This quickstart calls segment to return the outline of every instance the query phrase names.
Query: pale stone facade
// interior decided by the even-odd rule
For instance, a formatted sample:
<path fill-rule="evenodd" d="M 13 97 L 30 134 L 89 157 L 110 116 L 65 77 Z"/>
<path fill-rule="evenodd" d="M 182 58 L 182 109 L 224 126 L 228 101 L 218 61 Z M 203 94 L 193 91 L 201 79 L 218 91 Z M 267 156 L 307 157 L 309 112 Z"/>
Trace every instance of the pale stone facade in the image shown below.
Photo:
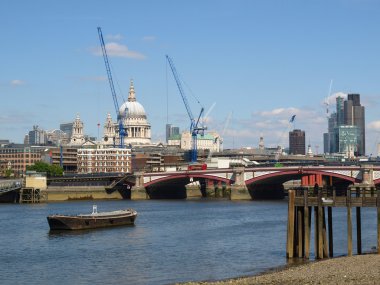
<path fill-rule="evenodd" d="M 221 139 L 218 133 L 216 132 L 210 132 L 202 136 L 202 135 L 198 134 L 197 137 L 197 149 L 207 150 L 206 149 L 213 151 L 211 152 L 218 152 L 222 150 Z M 168 139 L 168 145 L 176 145 L 185 150 L 190 150 L 192 147 L 192 136 L 190 132 L 189 131 L 185 131 L 179 136 L 174 136 Z"/>
<path fill-rule="evenodd" d="M 84 148 L 78 149 L 77 164 L 78 173 L 131 173 L 131 150 L 126 148 L 108 148 L 98 147 L 96 148 Z"/>
<path fill-rule="evenodd" d="M 102 143 L 105 145 L 113 145 L 116 138 L 116 125 L 113 121 L 112 123 L 112 118 L 110 114 L 108 112 L 107 116 L 103 131 L 104 134 Z"/>
<path fill-rule="evenodd" d="M 136 97 L 133 82 L 131 79 L 129 94 L 127 102 L 123 103 L 119 110 L 120 115 L 123 119 L 124 126 L 125 126 L 127 131 L 127 135 L 124 140 L 125 145 L 145 145 L 143 144 L 150 145 L 151 143 L 151 127 L 147 119 L 144 107 L 140 103 L 136 101 Z"/>
<path fill-rule="evenodd" d="M 69 134 L 66 133 L 61 130 L 57 129 L 56 130 L 48 131 L 47 132 L 47 141 L 52 143 L 58 146 L 62 145 L 66 145 L 69 143 L 70 139 Z"/>
<path fill-rule="evenodd" d="M 76 146 L 82 145 L 85 141 L 84 130 L 83 132 L 84 127 L 83 123 L 80 119 L 79 114 L 78 114 L 73 124 L 72 134 L 69 145 L 73 145 L 71 146 L 78 145 Z"/>

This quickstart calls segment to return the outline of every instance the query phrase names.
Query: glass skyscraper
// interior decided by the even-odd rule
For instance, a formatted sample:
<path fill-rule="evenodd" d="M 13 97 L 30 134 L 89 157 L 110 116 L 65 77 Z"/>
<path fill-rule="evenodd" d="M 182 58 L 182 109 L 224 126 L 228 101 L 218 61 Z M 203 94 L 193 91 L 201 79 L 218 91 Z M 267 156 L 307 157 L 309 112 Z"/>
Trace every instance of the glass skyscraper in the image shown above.
<path fill-rule="evenodd" d="M 346 101 L 343 97 L 336 97 L 336 112 L 332 113 L 328 120 L 328 132 L 324 134 L 324 153 L 335 153 L 339 152 L 359 156 L 365 155 L 365 113 L 364 106 L 361 106 L 360 101 L 360 94 L 348 94 Z"/>

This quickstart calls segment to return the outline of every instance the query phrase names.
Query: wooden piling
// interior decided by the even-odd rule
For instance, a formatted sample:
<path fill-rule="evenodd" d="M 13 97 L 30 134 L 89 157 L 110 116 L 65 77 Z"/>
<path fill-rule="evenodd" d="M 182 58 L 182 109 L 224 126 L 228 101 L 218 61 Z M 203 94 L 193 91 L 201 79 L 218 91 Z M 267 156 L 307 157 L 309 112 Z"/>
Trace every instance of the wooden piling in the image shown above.
<path fill-rule="evenodd" d="M 347 191 L 346 204 L 347 202 L 347 240 L 348 252 L 348 256 L 352 256 L 352 228 L 351 209 L 351 191 L 349 188 Z"/>
<path fill-rule="evenodd" d="M 288 219 L 287 238 L 287 258 L 293 258 L 294 256 L 294 234 L 295 206 L 295 190 L 289 190 L 288 193 L 288 200 L 289 198 L 288 207 Z"/>
<path fill-rule="evenodd" d="M 325 207 L 322 207 L 323 219 L 323 258 L 327 258 L 328 256 L 328 249 L 327 232 L 326 226 L 325 213 Z"/>
<path fill-rule="evenodd" d="M 380 189 L 377 189 L 373 186 L 369 187 L 365 185 L 356 184 L 348 188 L 346 192 L 346 197 L 337 194 L 335 188 L 328 189 L 327 193 L 315 184 L 312 197 L 309 197 L 309 191 L 305 190 L 303 191 L 289 190 L 288 219 L 287 244 L 287 258 L 299 257 L 310 258 L 310 238 L 312 222 L 312 214 L 314 211 L 315 258 L 320 259 L 334 256 L 333 223 L 332 207 L 346 207 L 347 215 L 347 255 L 352 257 L 353 251 L 353 247 L 352 243 L 353 239 L 352 218 L 352 207 L 356 207 L 356 230 L 357 254 L 362 254 L 361 211 L 361 207 L 377 207 L 377 251 L 380 255 Z M 305 177 L 309 180 L 313 180 L 311 177 Z M 327 207 L 327 220 L 326 215 L 325 207 Z M 371 193 L 364 192 L 371 190 Z M 317 175 L 315 181 L 319 179 Z"/>
<path fill-rule="evenodd" d="M 376 201 L 377 207 L 377 253 L 380 254 L 380 190 L 377 190 L 377 203 Z"/>
<path fill-rule="evenodd" d="M 305 190 L 304 193 L 304 257 L 308 259 L 309 259 L 310 253 L 310 220 L 311 214 L 309 210 L 310 207 L 308 205 L 308 190 Z"/>
<path fill-rule="evenodd" d="M 329 257 L 333 257 L 333 233 L 332 216 L 332 207 L 328 207 L 328 226 L 329 244 Z"/>
<path fill-rule="evenodd" d="M 361 209 L 360 207 L 356 207 L 356 214 L 357 232 L 357 254 L 362 254 L 362 250 L 361 233 Z"/>
<path fill-rule="evenodd" d="M 302 207 L 296 207 L 297 209 L 297 248 L 298 257 L 301 258 L 303 257 L 303 218 Z"/>
<path fill-rule="evenodd" d="M 318 258 L 323 258 L 323 214 L 322 209 L 323 211 L 322 204 L 322 189 L 318 189 L 318 231 Z"/>

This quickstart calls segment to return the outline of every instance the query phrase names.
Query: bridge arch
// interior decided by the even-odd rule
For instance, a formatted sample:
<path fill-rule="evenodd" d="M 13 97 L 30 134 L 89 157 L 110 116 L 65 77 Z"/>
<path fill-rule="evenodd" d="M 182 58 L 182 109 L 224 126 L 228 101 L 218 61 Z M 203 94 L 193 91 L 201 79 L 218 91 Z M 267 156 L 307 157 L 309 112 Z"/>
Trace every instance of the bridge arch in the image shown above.
<path fill-rule="evenodd" d="M 304 169 L 300 170 L 295 168 L 294 170 L 273 172 L 246 180 L 246 185 L 254 184 L 260 182 L 280 181 L 285 182 L 290 180 L 299 179 L 306 175 L 320 175 L 330 177 L 334 177 L 341 180 L 345 181 L 349 183 L 359 183 L 361 180 L 357 178 L 344 175 L 337 173 L 318 170 L 310 170 Z"/>
<path fill-rule="evenodd" d="M 178 181 L 178 180 L 183 181 L 187 179 L 190 183 L 191 178 L 196 181 L 200 179 L 207 179 L 222 182 L 229 184 L 233 183 L 230 179 L 217 176 L 199 173 L 195 174 L 183 174 L 173 175 L 167 176 L 152 180 L 143 184 L 145 185 L 143 186 L 147 187 L 162 183 Z"/>
<path fill-rule="evenodd" d="M 155 199 L 159 199 L 163 198 L 168 199 L 172 198 L 177 199 L 194 198 L 207 197 L 217 195 L 215 192 L 212 194 L 213 191 L 222 191 L 222 196 L 226 190 L 226 185 L 230 185 L 231 181 L 230 179 L 203 173 L 178 173 L 176 174 L 154 178 L 150 181 L 144 183 L 144 186 L 149 197 Z M 199 182 L 195 183 L 191 184 L 191 182 Z"/>

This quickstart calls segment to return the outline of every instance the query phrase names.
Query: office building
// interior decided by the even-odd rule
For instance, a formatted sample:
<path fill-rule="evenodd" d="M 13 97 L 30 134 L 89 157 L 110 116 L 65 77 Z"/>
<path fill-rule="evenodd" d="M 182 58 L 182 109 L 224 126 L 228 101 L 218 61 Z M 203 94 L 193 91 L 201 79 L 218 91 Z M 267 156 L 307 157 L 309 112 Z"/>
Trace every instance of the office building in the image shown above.
<path fill-rule="evenodd" d="M 361 106 L 360 101 L 360 94 L 348 94 L 346 101 L 343 97 L 336 97 L 336 112 L 332 113 L 328 119 L 328 132 L 324 134 L 324 153 L 337 153 L 339 152 L 344 153 L 348 157 L 352 157 L 352 151 L 354 151 L 354 155 L 357 156 L 365 155 L 365 111 L 364 106 Z M 357 136 L 354 139 L 353 136 Z"/>
<path fill-rule="evenodd" d="M 357 137 L 357 149 L 355 153 L 357 157 L 358 156 L 365 155 L 365 111 L 364 106 L 361 106 L 360 101 L 360 94 L 348 94 L 347 100 L 344 103 L 344 115 L 345 119 L 344 123 L 347 125 L 355 126 L 358 128 Z"/>
<path fill-rule="evenodd" d="M 345 153 L 348 158 L 352 158 L 354 157 L 358 147 L 358 127 L 353 125 L 342 125 L 338 127 L 337 128 L 337 141 L 339 148 L 339 152 L 341 153 Z"/>
<path fill-rule="evenodd" d="M 131 165 L 131 149 L 127 148 L 109 148 L 98 147 L 94 148 L 82 148 L 78 149 L 77 156 L 77 172 L 80 173 L 130 173 L 132 168 Z"/>
<path fill-rule="evenodd" d="M 305 155 L 305 132 L 298 129 L 292 130 L 294 131 L 289 132 L 289 154 L 294 155 L 300 154 L 301 155 Z"/>
<path fill-rule="evenodd" d="M 166 143 L 168 143 L 170 138 L 174 136 L 178 136 L 180 134 L 179 127 L 176 127 L 171 124 L 166 124 Z"/>
<path fill-rule="evenodd" d="M 72 122 L 68 122 L 70 123 L 64 123 L 60 124 L 60 130 L 66 134 L 67 134 L 69 140 L 71 138 L 72 134 L 73 125 L 74 123 Z"/>
<path fill-rule="evenodd" d="M 45 131 L 41 129 L 40 129 L 38 125 L 34 125 L 33 128 L 33 130 L 28 132 L 29 144 L 32 145 L 36 145 L 34 146 L 41 145 L 45 145 L 47 141 L 47 136 Z"/>

